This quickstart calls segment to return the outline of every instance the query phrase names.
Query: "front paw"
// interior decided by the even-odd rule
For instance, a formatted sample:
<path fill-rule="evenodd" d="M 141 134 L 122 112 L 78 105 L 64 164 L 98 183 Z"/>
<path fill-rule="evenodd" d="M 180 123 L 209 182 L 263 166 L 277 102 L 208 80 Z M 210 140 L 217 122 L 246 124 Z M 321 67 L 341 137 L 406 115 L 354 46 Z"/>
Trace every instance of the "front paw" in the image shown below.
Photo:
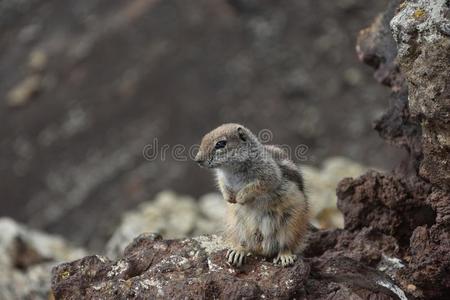
<path fill-rule="evenodd" d="M 246 203 L 251 201 L 252 200 L 246 192 L 243 192 L 242 190 L 238 192 L 235 199 L 236 203 L 243 205 Z"/>
<path fill-rule="evenodd" d="M 226 256 L 228 263 L 229 263 L 234 266 L 240 267 L 241 266 L 245 263 L 246 253 L 245 251 L 239 250 L 229 249 L 226 255 Z"/>

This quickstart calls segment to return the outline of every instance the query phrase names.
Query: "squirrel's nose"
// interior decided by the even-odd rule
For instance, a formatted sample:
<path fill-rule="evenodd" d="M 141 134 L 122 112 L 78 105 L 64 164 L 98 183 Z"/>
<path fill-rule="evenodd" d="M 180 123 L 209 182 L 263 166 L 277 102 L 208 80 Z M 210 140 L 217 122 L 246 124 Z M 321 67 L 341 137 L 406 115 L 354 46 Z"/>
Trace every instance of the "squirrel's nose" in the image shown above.
<path fill-rule="evenodd" d="M 199 164 L 205 163 L 203 162 L 206 160 L 202 159 L 198 158 L 200 159 L 195 159 L 195 161 Z"/>
<path fill-rule="evenodd" d="M 200 165 L 202 165 L 204 163 L 205 159 L 202 157 L 201 152 L 198 152 L 194 160 Z"/>

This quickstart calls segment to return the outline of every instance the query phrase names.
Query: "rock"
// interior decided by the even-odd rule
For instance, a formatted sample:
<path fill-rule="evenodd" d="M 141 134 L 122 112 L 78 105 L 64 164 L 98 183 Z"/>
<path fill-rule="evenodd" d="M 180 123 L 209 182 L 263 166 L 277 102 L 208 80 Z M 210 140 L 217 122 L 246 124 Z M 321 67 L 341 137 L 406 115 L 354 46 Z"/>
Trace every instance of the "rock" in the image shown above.
<path fill-rule="evenodd" d="M 441 190 L 436 189 L 416 176 L 407 179 L 394 175 L 371 172 L 356 179 L 345 179 L 338 186 L 338 206 L 344 214 L 345 224 L 345 229 L 354 232 L 359 232 L 368 226 L 392 239 L 392 245 L 397 244 L 398 249 L 392 253 L 404 266 L 389 273 L 403 289 L 408 291 L 416 297 L 429 299 L 442 297 L 449 285 L 448 281 L 450 261 L 450 222 L 450 196 Z M 416 286 L 412 291 L 411 285 Z"/>
<path fill-rule="evenodd" d="M 216 193 L 209 193 L 199 198 L 198 202 L 199 208 L 199 215 L 197 221 L 196 227 L 192 235 L 193 236 L 216 233 L 221 233 L 224 225 L 226 212 L 226 204 L 223 198 L 220 194 Z"/>
<path fill-rule="evenodd" d="M 119 256 L 128 244 L 139 234 L 145 232 L 152 232 L 160 234 L 166 238 L 179 238 L 220 232 L 223 227 L 223 220 L 225 213 L 225 204 L 222 198 L 219 194 L 208 194 L 202 197 L 196 202 L 192 197 L 186 196 L 181 196 L 169 191 L 165 191 L 160 193 L 156 196 L 155 200 L 143 203 L 134 211 L 129 212 L 125 214 L 120 225 L 108 242 L 106 248 L 108 257 L 115 257 Z"/>
<path fill-rule="evenodd" d="M 313 224 L 323 229 L 330 228 L 342 228 L 344 224 L 342 214 L 337 208 L 336 203 L 336 188 L 339 181 L 344 177 L 356 177 L 366 172 L 368 168 L 349 159 L 341 157 L 332 157 L 325 160 L 321 169 L 309 166 L 302 166 L 302 171 L 304 175 L 307 192 L 311 210 L 311 214 L 314 220 Z"/>
<path fill-rule="evenodd" d="M 321 298 L 326 295 L 334 295 L 334 299 L 346 299 L 354 297 L 385 299 L 393 299 L 395 284 L 385 275 L 350 258 L 341 257 L 313 258 L 298 261 L 290 268 L 281 268 L 259 257 L 248 257 L 248 264 L 241 269 L 232 268 L 226 261 L 223 241 L 217 236 L 200 236 L 195 238 L 176 240 L 168 240 L 156 239 L 145 234 L 136 238 L 127 248 L 122 258 L 114 261 L 98 256 L 89 256 L 73 262 L 62 264 L 52 270 L 52 290 L 57 299 L 184 299 L 240 299 L 244 298 L 259 299 L 286 299 L 310 297 Z M 404 294 L 400 289 L 399 295 L 406 299 Z"/>
<path fill-rule="evenodd" d="M 381 136 L 393 144 L 405 148 L 410 155 L 391 173 L 370 172 L 356 179 L 349 178 L 342 181 L 338 188 L 338 206 L 344 214 L 346 230 L 356 233 L 369 226 L 395 239 L 399 247 L 397 258 L 403 266 L 389 272 L 402 289 L 410 292 L 414 297 L 422 299 L 439 299 L 447 296 L 450 288 L 450 229 L 449 156 L 448 137 L 450 132 L 449 117 L 450 40 L 442 29 L 448 21 L 449 10 L 448 1 L 417 1 L 392 1 L 386 13 L 379 17 L 370 28 L 361 32 L 357 46 L 359 58 L 376 68 L 375 77 L 392 88 L 392 93 L 390 109 L 375 125 Z"/>
<path fill-rule="evenodd" d="M 399 90 L 404 82 L 404 78 L 398 70 L 398 65 L 396 61 L 397 50 L 396 45 L 391 33 L 389 25 L 390 21 L 394 17 L 396 9 L 402 0 L 393 0 L 389 2 L 389 8 L 375 19 L 371 26 L 359 32 L 356 48 L 357 55 L 360 60 L 376 69 L 374 75 L 379 82 L 390 87 L 394 90 Z"/>
<path fill-rule="evenodd" d="M 49 275 L 53 266 L 62 261 L 77 259 L 86 255 L 85 250 L 70 247 L 65 240 L 59 237 L 49 235 L 29 229 L 7 218 L 0 218 L 0 270 L 0 299 L 48 299 L 50 294 L 50 280 Z"/>
<path fill-rule="evenodd" d="M 35 50 L 30 54 L 29 61 L 29 66 L 31 70 L 36 71 L 40 71 L 44 70 L 48 62 L 48 57 L 46 53 L 44 51 L 40 50 Z"/>
<path fill-rule="evenodd" d="M 356 179 L 347 178 L 341 181 L 338 188 L 338 206 L 344 215 L 345 223 L 345 228 L 353 231 L 358 230 L 366 226 L 373 226 L 381 232 L 394 236 L 403 245 L 408 244 L 411 235 L 416 226 L 431 225 L 435 222 L 435 213 L 430 204 L 426 200 L 431 195 L 431 190 L 429 186 L 420 180 L 407 180 L 388 174 L 382 174 L 378 172 L 370 172 Z"/>
<path fill-rule="evenodd" d="M 450 63 L 450 38 L 441 28 L 448 28 L 450 11 L 449 2 L 445 0 L 420 0 L 418 1 L 407 1 L 401 8 L 399 12 L 391 21 L 391 28 L 399 50 L 397 58 L 402 72 L 406 78 L 409 93 L 408 100 L 410 113 L 413 120 L 421 125 L 422 131 L 421 141 L 423 157 L 420 162 L 419 175 L 437 186 L 450 190 Z"/>
<path fill-rule="evenodd" d="M 42 80 L 41 76 L 36 74 L 37 75 L 31 75 L 26 78 L 19 83 L 11 90 L 9 92 L 7 96 L 7 104 L 12 107 L 16 107 L 25 105 L 40 89 Z"/>

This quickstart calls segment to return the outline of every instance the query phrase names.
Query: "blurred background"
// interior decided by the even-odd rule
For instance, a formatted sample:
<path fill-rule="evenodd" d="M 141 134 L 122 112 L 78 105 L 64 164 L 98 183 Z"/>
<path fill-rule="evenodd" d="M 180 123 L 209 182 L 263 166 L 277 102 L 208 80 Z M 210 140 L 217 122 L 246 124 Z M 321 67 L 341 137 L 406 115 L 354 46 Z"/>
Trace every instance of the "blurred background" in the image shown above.
<path fill-rule="evenodd" d="M 272 143 L 289 145 L 294 148 L 300 144 L 308 146 L 305 159 L 301 162 L 309 172 L 310 183 L 316 194 L 322 190 L 321 182 L 327 182 L 323 188 L 333 200 L 335 183 L 344 176 L 354 176 L 370 167 L 389 170 L 400 153 L 388 148 L 372 129 L 372 121 L 379 117 L 388 104 L 388 91 L 372 80 L 370 69 L 358 63 L 354 49 L 357 32 L 367 26 L 388 1 L 248 0 L 123 0 L 119 1 L 99 0 L 1 0 L 0 9 L 0 215 L 10 217 L 34 228 L 61 235 L 74 244 L 96 250 L 103 247 L 123 219 L 126 210 L 145 211 L 144 203 L 180 194 L 194 199 L 216 190 L 211 174 L 189 160 L 174 160 L 170 154 L 150 161 L 144 158 L 143 150 L 157 138 L 157 147 L 198 144 L 205 133 L 224 122 L 240 122 L 256 132 L 269 128 L 273 135 Z M 335 170 L 325 179 L 319 176 L 323 170 Z M 179 217 L 178 223 L 193 222 Z M 152 218 L 162 217 L 157 210 Z M 335 161 L 329 157 L 346 157 Z M 195 232 L 187 227 L 186 233 Z"/>

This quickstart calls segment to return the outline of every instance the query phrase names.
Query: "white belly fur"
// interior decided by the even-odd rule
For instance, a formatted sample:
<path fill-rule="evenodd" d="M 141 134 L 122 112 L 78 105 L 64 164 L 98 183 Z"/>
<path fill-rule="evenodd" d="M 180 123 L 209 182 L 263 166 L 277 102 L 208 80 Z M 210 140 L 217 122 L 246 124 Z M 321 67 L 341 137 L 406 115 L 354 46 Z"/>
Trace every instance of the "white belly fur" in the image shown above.
<path fill-rule="evenodd" d="M 277 206 L 276 201 L 280 201 L 277 199 L 271 199 L 268 195 L 259 197 L 253 201 L 244 205 L 234 204 L 229 204 L 229 208 L 232 212 L 233 218 L 229 219 L 231 223 L 227 225 L 232 229 L 238 242 L 244 242 L 249 251 L 259 253 L 265 256 L 271 256 L 276 254 L 281 248 L 287 244 L 288 240 L 293 238 L 288 236 L 288 231 L 287 224 L 282 221 L 281 215 L 283 210 L 274 209 L 270 206 Z M 303 193 L 298 190 L 295 184 L 292 184 L 285 196 L 296 200 L 297 203 L 293 202 L 294 206 L 302 206 L 305 201 Z M 257 234 L 262 235 L 262 241 L 256 238 Z M 297 249 L 290 249 L 294 251 Z"/>
<path fill-rule="evenodd" d="M 276 216 L 267 214 L 266 210 L 256 209 L 249 205 L 244 206 L 233 204 L 236 211 L 237 221 L 234 226 L 238 227 L 236 231 L 239 236 L 239 240 L 245 241 L 250 251 L 261 251 L 265 255 L 274 255 L 278 250 L 278 238 L 279 233 L 277 232 L 280 228 L 279 224 L 277 224 L 278 217 Z M 262 241 L 258 241 L 254 233 L 258 233 L 262 235 Z"/>
<path fill-rule="evenodd" d="M 217 169 L 216 171 L 217 177 L 223 181 L 227 187 L 231 189 L 232 191 L 237 193 L 242 187 L 246 185 L 245 179 L 235 175 L 233 176 L 226 171 L 221 169 Z"/>

